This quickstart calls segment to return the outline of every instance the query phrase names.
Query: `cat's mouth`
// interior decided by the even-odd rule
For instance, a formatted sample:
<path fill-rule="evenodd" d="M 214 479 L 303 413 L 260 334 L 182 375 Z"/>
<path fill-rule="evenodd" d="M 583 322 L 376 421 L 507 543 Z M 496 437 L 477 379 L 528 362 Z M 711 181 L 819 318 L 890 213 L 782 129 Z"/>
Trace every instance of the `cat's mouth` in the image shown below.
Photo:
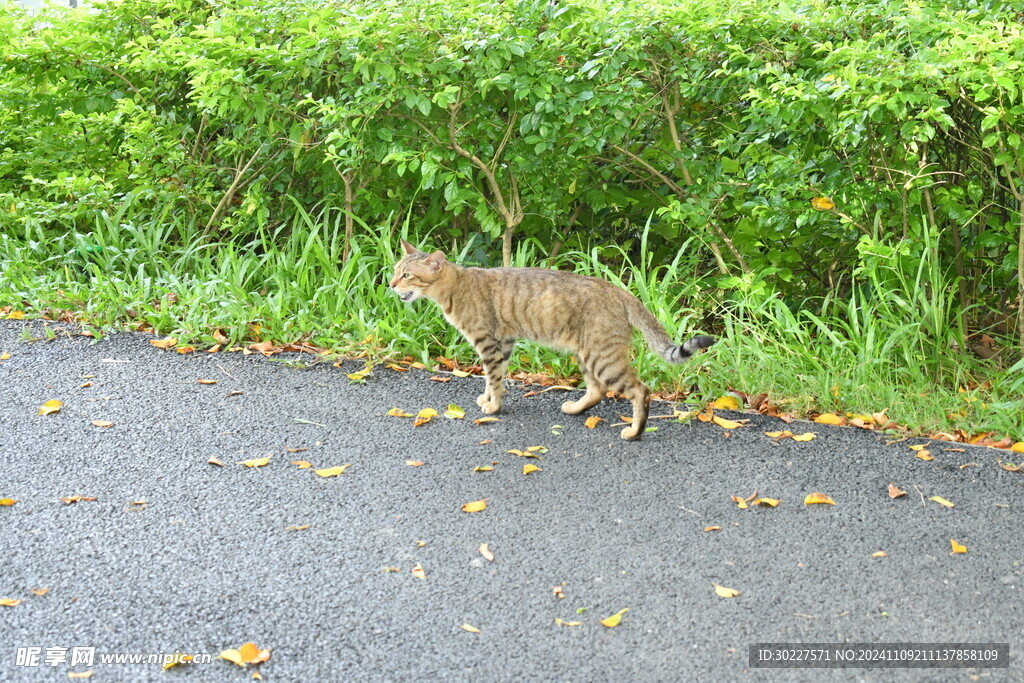
<path fill-rule="evenodd" d="M 417 294 L 418 293 L 413 290 L 405 292 L 399 292 L 398 294 L 401 301 L 408 303 L 415 299 Z"/>

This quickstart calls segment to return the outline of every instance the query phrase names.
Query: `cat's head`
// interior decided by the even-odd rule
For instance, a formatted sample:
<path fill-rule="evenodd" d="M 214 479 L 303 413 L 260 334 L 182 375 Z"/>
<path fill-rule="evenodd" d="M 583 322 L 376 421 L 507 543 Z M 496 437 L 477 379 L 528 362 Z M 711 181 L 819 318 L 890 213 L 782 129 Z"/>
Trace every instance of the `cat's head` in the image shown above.
<path fill-rule="evenodd" d="M 443 273 L 447 261 L 442 251 L 436 251 L 430 254 L 420 251 L 406 241 L 402 240 L 404 255 L 395 265 L 394 276 L 389 285 L 399 296 L 402 301 L 410 302 L 427 295 L 426 290 L 440 278 Z"/>

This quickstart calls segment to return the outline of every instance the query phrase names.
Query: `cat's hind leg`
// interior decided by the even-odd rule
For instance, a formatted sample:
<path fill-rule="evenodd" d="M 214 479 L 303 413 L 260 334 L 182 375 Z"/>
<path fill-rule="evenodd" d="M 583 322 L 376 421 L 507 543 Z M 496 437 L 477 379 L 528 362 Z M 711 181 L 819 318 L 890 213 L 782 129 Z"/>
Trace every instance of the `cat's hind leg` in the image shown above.
<path fill-rule="evenodd" d="M 600 381 L 608 388 L 624 396 L 632 402 L 633 412 L 631 424 L 620 432 L 621 439 L 634 440 L 640 437 L 644 432 L 649 415 L 650 393 L 648 387 L 639 380 L 627 359 L 623 358 L 620 363 L 609 363 L 597 369 L 596 374 Z"/>

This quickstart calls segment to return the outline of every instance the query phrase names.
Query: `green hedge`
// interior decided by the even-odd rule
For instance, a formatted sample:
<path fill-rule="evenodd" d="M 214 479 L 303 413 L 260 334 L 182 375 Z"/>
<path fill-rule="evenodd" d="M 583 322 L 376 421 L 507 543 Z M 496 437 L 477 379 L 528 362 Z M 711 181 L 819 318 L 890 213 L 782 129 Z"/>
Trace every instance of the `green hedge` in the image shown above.
<path fill-rule="evenodd" d="M 290 222 L 296 204 L 348 212 L 347 232 L 409 221 L 417 232 L 434 231 L 434 242 L 476 243 L 478 260 L 495 262 L 504 235 L 506 260 L 518 239 L 533 238 L 550 250 L 602 241 L 630 246 L 649 217 L 657 250 L 668 260 L 683 241 L 696 235 L 704 272 L 716 274 L 719 288 L 770 286 L 795 302 L 850 290 L 864 273 L 879 280 L 922 259 L 922 249 L 934 248 L 964 310 L 1012 312 L 1024 268 L 1023 24 L 1010 3 L 965 0 L 955 12 L 942 2 L 702 0 L 606 3 L 595 0 L 478 2 L 463 0 L 312 2 L 226 2 L 117 0 L 78 10 L 51 9 L 32 17 L 5 2 L 0 11 L 0 227 L 36 239 L 71 230 L 87 233 L 100 212 L 115 213 L 131 195 L 132 221 L 178 220 L 182 239 L 246 240 Z"/>

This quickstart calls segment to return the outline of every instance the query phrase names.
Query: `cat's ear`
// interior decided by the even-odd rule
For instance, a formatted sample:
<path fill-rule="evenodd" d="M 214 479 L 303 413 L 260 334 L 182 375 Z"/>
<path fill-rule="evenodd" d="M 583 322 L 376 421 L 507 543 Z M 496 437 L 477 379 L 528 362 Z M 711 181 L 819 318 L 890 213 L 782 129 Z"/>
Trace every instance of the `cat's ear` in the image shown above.
<path fill-rule="evenodd" d="M 411 254 L 418 252 L 417 248 L 410 244 L 406 240 L 402 239 L 401 244 L 406 255 Z"/>
<path fill-rule="evenodd" d="M 442 269 L 447 260 L 444 254 L 439 250 L 430 254 L 424 261 L 430 268 L 432 272 L 437 273 Z"/>

